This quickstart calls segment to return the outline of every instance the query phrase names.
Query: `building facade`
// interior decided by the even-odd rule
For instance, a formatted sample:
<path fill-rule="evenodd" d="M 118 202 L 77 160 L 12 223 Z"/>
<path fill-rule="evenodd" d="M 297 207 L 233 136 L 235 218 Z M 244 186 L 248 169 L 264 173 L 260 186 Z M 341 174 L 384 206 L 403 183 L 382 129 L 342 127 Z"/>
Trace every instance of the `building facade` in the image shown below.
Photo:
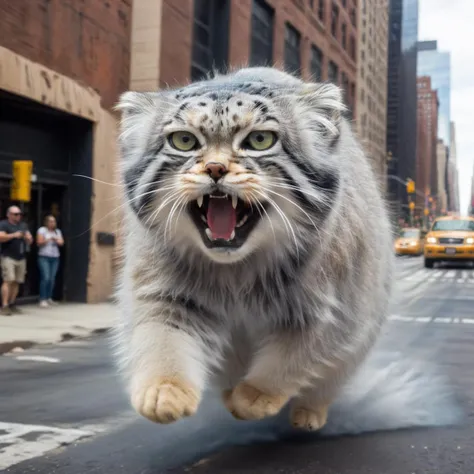
<path fill-rule="evenodd" d="M 418 111 L 417 118 L 418 122 L 417 127 L 418 133 L 417 144 L 416 177 L 415 181 L 417 190 L 416 200 L 417 206 L 425 207 L 427 198 L 431 197 L 437 201 L 438 193 L 437 143 L 438 127 L 438 104 L 437 91 L 432 89 L 431 84 L 431 77 L 423 76 L 417 79 L 417 89 L 418 93 L 417 102 Z"/>
<path fill-rule="evenodd" d="M 445 214 L 448 210 L 448 197 L 446 189 L 447 177 L 447 154 L 448 150 L 442 139 L 437 139 L 437 164 L 438 186 L 438 208 L 441 214 Z"/>
<path fill-rule="evenodd" d="M 46 213 L 55 215 L 65 237 L 55 297 L 71 301 L 102 301 L 109 297 L 113 288 L 116 227 L 113 210 L 117 207 L 114 188 L 77 175 L 110 182 L 115 164 L 116 117 L 110 112 L 120 93 L 128 88 L 129 78 L 131 0 L 110 0 L 106 2 L 85 2 L 81 0 L 0 0 L 0 212 L 3 219 L 7 207 L 13 203 L 10 199 L 13 160 L 33 161 L 31 201 L 19 204 L 23 207 L 26 221 L 33 234 L 41 224 Z M 26 284 L 21 286 L 20 297 L 33 300 L 38 293 L 38 278 L 36 262 L 37 247 L 33 245 L 28 255 L 28 272 Z"/>
<path fill-rule="evenodd" d="M 457 165 L 456 131 L 454 122 L 450 122 L 450 141 L 448 165 L 448 194 L 449 210 L 453 212 L 460 212 L 459 180 Z"/>
<path fill-rule="evenodd" d="M 417 70 L 418 76 L 427 76 L 431 77 L 432 89 L 437 90 L 439 103 L 438 122 L 438 135 L 446 144 L 450 144 L 450 117 L 451 77 L 450 53 L 437 51 L 437 41 L 422 41 L 417 44 L 418 55 L 417 60 Z"/>
<path fill-rule="evenodd" d="M 408 199 L 405 186 L 399 181 L 405 182 L 408 178 L 414 179 L 416 171 L 417 130 L 417 62 L 418 18 L 418 0 L 391 0 L 389 7 L 389 45 L 388 68 L 387 121 L 387 151 L 390 158 L 388 164 L 388 199 L 394 214 L 405 217 L 408 213 Z"/>
<path fill-rule="evenodd" d="M 386 124 L 387 118 L 387 78 L 388 56 L 388 0 L 366 0 L 361 3 L 358 28 L 358 65 L 357 88 L 357 109 L 356 126 L 361 141 L 372 162 L 375 171 L 384 190 L 386 186 L 387 160 L 386 136 L 387 132 Z"/>
<path fill-rule="evenodd" d="M 201 78 L 213 69 L 221 70 L 248 65 L 275 65 L 314 81 L 329 80 L 344 87 L 346 102 L 352 114 L 355 114 L 357 68 L 357 47 L 358 2 L 354 0 L 192 0 L 134 0 L 133 7 L 131 89 L 143 90 L 177 86 Z"/>

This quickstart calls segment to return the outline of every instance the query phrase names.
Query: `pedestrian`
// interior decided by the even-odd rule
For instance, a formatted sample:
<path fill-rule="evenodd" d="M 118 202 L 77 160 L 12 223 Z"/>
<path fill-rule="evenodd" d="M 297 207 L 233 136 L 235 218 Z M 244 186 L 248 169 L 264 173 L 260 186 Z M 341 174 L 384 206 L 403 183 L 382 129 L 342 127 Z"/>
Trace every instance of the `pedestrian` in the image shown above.
<path fill-rule="evenodd" d="M 40 307 L 46 308 L 51 305 L 56 304 L 53 300 L 53 292 L 60 259 L 60 248 L 64 243 L 63 237 L 61 231 L 57 227 L 56 218 L 52 215 L 45 216 L 44 225 L 38 229 L 36 238 L 38 247 L 38 263 L 40 275 Z"/>
<path fill-rule="evenodd" d="M 32 236 L 27 227 L 26 223 L 22 222 L 22 213 L 19 207 L 15 206 L 10 206 L 7 211 L 7 219 L 0 221 L 0 237 L 1 249 L 0 253 L 1 261 L 2 278 L 3 280 L 1 288 L 2 304 L 2 315 L 9 316 L 15 313 L 20 313 L 16 305 L 16 300 L 19 289 L 19 285 L 24 283 L 26 274 L 26 246 L 32 244 L 33 240 Z"/>

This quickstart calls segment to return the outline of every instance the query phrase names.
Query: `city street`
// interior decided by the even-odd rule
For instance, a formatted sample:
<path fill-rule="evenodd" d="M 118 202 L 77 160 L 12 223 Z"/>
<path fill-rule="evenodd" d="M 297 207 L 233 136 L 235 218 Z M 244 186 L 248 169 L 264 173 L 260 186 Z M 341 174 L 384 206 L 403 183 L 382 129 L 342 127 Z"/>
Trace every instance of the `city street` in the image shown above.
<path fill-rule="evenodd" d="M 383 339 L 377 350 L 392 358 L 400 357 L 427 360 L 447 376 L 455 388 L 456 398 L 464 411 L 462 423 L 457 426 L 407 429 L 328 438 L 321 436 L 302 437 L 291 434 L 282 418 L 255 423 L 234 421 L 213 396 L 206 397 L 196 417 L 173 425 L 159 426 L 138 418 L 131 410 L 115 375 L 105 335 L 49 346 L 37 346 L 23 352 L 0 356 L 0 472 L 15 474 L 108 474 L 155 474 L 163 472 L 218 473 L 416 474 L 473 474 L 474 464 L 474 271 L 471 266 L 450 265 L 425 270 L 422 258 L 397 258 L 398 275 L 402 275 L 402 288 L 414 287 L 417 295 L 409 304 L 394 303 Z M 411 298 L 409 291 L 402 290 L 397 297 Z"/>

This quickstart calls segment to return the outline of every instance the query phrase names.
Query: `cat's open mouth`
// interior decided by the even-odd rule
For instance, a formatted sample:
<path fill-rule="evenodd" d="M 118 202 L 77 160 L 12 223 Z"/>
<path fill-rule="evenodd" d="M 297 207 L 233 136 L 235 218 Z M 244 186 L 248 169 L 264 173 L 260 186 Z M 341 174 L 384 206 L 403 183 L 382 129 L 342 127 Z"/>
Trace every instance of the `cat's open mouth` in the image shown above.
<path fill-rule="evenodd" d="M 261 213 L 255 208 L 255 205 L 245 202 L 236 196 L 227 195 L 217 191 L 210 194 L 204 195 L 189 204 L 189 212 L 195 224 L 199 230 L 205 245 L 209 248 L 238 248 L 244 243 L 253 228 L 261 217 Z"/>

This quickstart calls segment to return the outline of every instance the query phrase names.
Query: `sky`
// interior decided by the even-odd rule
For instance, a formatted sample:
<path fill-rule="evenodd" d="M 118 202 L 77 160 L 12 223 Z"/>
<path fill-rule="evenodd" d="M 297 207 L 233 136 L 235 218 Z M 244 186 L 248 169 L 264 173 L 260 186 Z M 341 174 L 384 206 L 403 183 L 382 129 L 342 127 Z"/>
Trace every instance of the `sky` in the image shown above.
<path fill-rule="evenodd" d="M 419 8 L 419 40 L 438 40 L 438 50 L 451 52 L 451 120 L 455 122 L 456 130 L 457 161 L 459 177 L 460 207 L 461 213 L 466 213 L 469 205 L 471 190 L 471 179 L 474 169 L 474 60 L 474 27 L 472 21 L 474 17 L 474 0 L 420 0 Z"/>

